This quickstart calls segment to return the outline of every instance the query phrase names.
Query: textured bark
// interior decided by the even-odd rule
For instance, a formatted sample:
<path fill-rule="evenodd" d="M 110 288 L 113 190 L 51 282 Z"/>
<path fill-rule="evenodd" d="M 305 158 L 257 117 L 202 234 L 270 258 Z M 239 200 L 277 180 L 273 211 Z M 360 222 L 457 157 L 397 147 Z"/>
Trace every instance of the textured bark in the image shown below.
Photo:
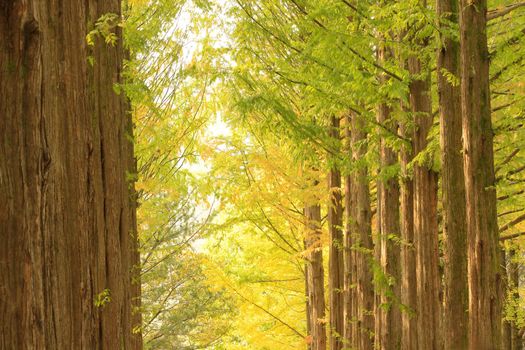
<path fill-rule="evenodd" d="M 319 204 L 305 207 L 305 213 L 307 230 L 307 266 L 308 270 L 307 277 L 307 285 L 309 308 L 309 316 L 312 341 L 310 348 L 313 350 L 326 350 L 327 341 L 326 336 L 326 329 L 324 320 L 325 316 L 324 274 L 322 246 L 321 239 L 321 230 L 320 226 L 321 220 L 321 210 Z"/>
<path fill-rule="evenodd" d="M 342 222 L 342 211 L 341 174 L 337 165 L 332 164 L 328 177 L 329 198 L 328 211 L 328 223 L 330 244 L 329 251 L 329 290 L 331 339 L 330 344 L 331 350 L 340 350 L 343 348 L 344 326 L 344 272 Z M 335 117 L 331 118 L 330 136 L 335 142 L 339 142 L 340 138 L 340 120 Z"/>
<path fill-rule="evenodd" d="M 345 347 L 356 348 L 358 345 L 358 337 L 357 325 L 358 320 L 357 309 L 358 305 L 357 298 L 357 287 L 356 289 L 357 276 L 356 253 L 354 247 L 356 241 L 356 237 L 353 231 L 353 212 L 356 206 L 355 201 L 356 201 L 355 192 L 353 186 L 352 176 L 350 173 L 344 176 L 345 184 L 344 207 L 345 234 L 344 239 L 344 289 L 345 293 L 344 300 L 344 314 L 345 320 L 344 331 Z M 345 152 L 351 153 L 351 135 L 350 118 L 346 117 L 344 126 L 345 132 Z"/>
<path fill-rule="evenodd" d="M 374 318 L 373 314 L 374 304 L 373 273 L 372 269 L 373 247 L 371 225 L 371 209 L 367 166 L 357 163 L 365 157 L 367 149 L 365 144 L 367 136 L 363 118 L 356 115 L 351 116 L 351 143 L 352 157 L 354 164 L 358 167 L 352 177 L 354 205 L 349 217 L 351 226 L 351 231 L 355 239 L 354 257 L 356 268 L 357 308 L 357 344 L 356 348 L 363 350 L 372 350 L 374 347 Z"/>
<path fill-rule="evenodd" d="M 345 216 L 344 258 L 344 289 L 345 293 L 344 298 L 344 331 L 345 347 L 357 348 L 358 344 L 357 334 L 358 320 L 357 309 L 358 305 L 357 300 L 357 291 L 356 286 L 357 276 L 356 253 L 354 247 L 356 238 L 352 228 L 354 226 L 352 223 L 354 217 L 353 213 L 355 206 L 355 200 L 354 189 L 352 185 L 352 177 L 350 174 L 345 176 L 345 194 L 344 198 Z M 346 139 L 350 141 L 350 129 L 346 126 Z"/>
<path fill-rule="evenodd" d="M 312 329 L 313 311 L 310 299 L 311 294 L 310 287 L 309 283 L 311 271 L 308 261 L 305 261 L 304 270 L 305 292 L 305 308 L 306 322 L 307 328 L 306 326 L 307 344 L 307 350 L 312 350 L 312 344 L 309 340 L 313 340 Z M 307 252 L 308 246 L 306 239 L 304 242 L 304 247 Z"/>
<path fill-rule="evenodd" d="M 402 304 L 409 308 L 402 315 L 402 349 L 417 349 L 417 319 L 415 313 L 417 309 L 416 261 L 414 243 L 414 202 L 413 181 L 408 172 L 408 164 L 412 161 L 413 155 L 413 147 L 411 144 L 404 146 L 400 152 L 401 169 L 400 194 L 400 220 L 401 236 L 403 243 L 401 254 L 401 265 L 402 275 L 401 298 Z M 406 125 L 401 125 L 400 132 L 404 138 L 411 139 L 411 132 L 407 130 Z"/>
<path fill-rule="evenodd" d="M 132 314 L 132 303 L 139 294 L 139 282 L 132 283 L 132 267 L 137 261 L 133 188 L 126 178 L 126 173 L 133 170 L 133 147 L 129 140 L 131 125 L 125 98 L 114 93 L 112 84 L 120 82 L 123 49 L 120 40 L 115 48 L 101 44 L 91 51 L 86 44 L 87 24 L 107 12 L 120 13 L 120 1 L 86 1 L 81 3 L 60 1 L 11 0 L 0 3 L 0 91 L 0 191 L 4 196 L 0 209 L 0 350 L 25 349 L 140 349 L 141 336 L 132 334 L 132 328 L 140 323 L 140 317 Z M 106 289 L 111 300 L 98 307 L 94 304 Z M 96 59 L 92 68 L 87 59 L 90 54 Z"/>
<path fill-rule="evenodd" d="M 400 237 L 399 206 L 399 185 L 396 177 L 385 180 L 381 180 L 378 184 L 378 197 L 379 229 L 380 261 L 383 271 L 389 278 L 393 279 L 393 283 L 390 287 L 391 296 L 381 291 L 379 303 L 376 308 L 376 346 L 380 349 L 396 350 L 401 348 L 401 312 L 399 306 L 401 287 L 401 256 L 399 243 L 393 237 Z M 385 136 L 380 137 L 380 169 L 394 165 L 397 161 L 397 153 L 386 144 Z M 398 131 L 390 119 L 391 109 L 385 104 L 379 104 L 377 116 L 377 122 L 394 132 Z M 382 48 L 379 52 L 379 62 L 387 59 L 388 51 Z"/>
<path fill-rule="evenodd" d="M 491 117 L 489 80 L 489 58 L 487 46 L 486 21 L 487 0 L 461 0 L 460 22 L 461 64 L 461 97 L 463 132 L 463 144 L 468 242 L 469 325 L 469 348 L 473 350 L 496 349 L 501 346 L 501 278 L 499 236 L 497 221 L 493 147 L 493 135 Z"/>
<path fill-rule="evenodd" d="M 445 77 L 445 71 L 459 78 L 460 74 L 459 42 L 442 33 L 441 40 L 442 45 L 438 52 L 438 84 L 442 170 L 442 194 L 444 222 L 443 229 L 445 245 L 444 298 L 444 315 L 443 336 L 445 349 L 468 349 L 468 293 L 467 260 L 465 252 L 467 248 L 466 206 L 461 133 L 462 128 L 461 111 L 461 94 L 460 85 L 456 86 Z M 436 0 L 436 7 L 439 18 L 444 18 L 453 23 L 458 23 L 458 0 Z M 438 21 L 440 27 L 445 27 L 442 21 Z"/>
<path fill-rule="evenodd" d="M 437 199 L 438 177 L 437 173 L 431 169 L 432 164 L 414 164 L 414 244 L 416 255 L 417 307 L 417 322 L 418 344 L 419 348 L 431 350 L 441 348 L 440 343 L 442 339 L 440 335 L 440 320 L 441 316 L 440 297 L 439 248 L 437 212 Z M 415 128 L 413 138 L 414 151 L 416 155 L 425 150 L 428 143 L 427 139 L 432 123 L 431 99 L 430 94 L 430 77 L 422 79 L 414 79 L 409 83 L 410 97 L 410 108 L 413 115 Z M 413 75 L 421 74 L 421 63 L 417 58 L 412 57 L 408 59 L 409 72 Z"/>

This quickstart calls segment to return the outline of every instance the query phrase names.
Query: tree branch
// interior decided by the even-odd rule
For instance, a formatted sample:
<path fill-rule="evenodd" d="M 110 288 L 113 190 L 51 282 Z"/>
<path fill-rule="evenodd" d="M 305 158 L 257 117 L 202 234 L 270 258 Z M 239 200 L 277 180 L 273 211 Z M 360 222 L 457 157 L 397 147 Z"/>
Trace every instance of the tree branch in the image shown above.
<path fill-rule="evenodd" d="M 489 21 L 497 18 L 502 17 L 514 10 L 521 7 L 525 6 L 525 2 L 520 2 L 522 3 L 511 4 L 513 5 L 507 5 L 505 8 L 501 9 L 492 10 L 487 13 L 487 21 Z"/>

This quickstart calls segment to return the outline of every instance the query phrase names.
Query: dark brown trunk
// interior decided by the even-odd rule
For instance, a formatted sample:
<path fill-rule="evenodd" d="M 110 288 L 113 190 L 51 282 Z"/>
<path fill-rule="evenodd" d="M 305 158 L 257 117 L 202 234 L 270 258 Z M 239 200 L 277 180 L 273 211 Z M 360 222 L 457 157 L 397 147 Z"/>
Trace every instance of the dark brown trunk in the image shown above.
<path fill-rule="evenodd" d="M 501 274 L 498 225 L 497 221 L 493 147 L 493 134 L 491 120 L 489 77 L 489 56 L 487 46 L 486 19 L 487 5 L 486 0 L 461 0 L 460 22 L 461 64 L 461 96 L 463 135 L 463 144 L 468 242 L 469 327 L 469 348 L 473 350 L 496 349 L 501 346 Z"/>
<path fill-rule="evenodd" d="M 310 315 L 309 316 L 312 341 L 311 346 L 311 350 L 326 350 L 327 341 L 326 337 L 325 316 L 324 274 L 323 259 L 321 236 L 321 210 L 319 204 L 314 204 L 305 208 L 305 212 L 307 233 L 307 264 L 308 268 L 307 281 L 308 298 Z"/>
<path fill-rule="evenodd" d="M 87 25 L 106 12 L 120 13 L 120 2 L 115 0 L 81 2 L 19 0 L 1 2 L 0 8 L 0 112 L 2 119 L 0 126 L 0 192 L 5 196 L 0 208 L 0 344 L 2 350 L 25 349 L 141 349 L 141 336 L 132 332 L 133 326 L 140 326 L 140 317 L 132 314 L 132 304 L 139 295 L 139 282 L 132 283 L 132 269 L 138 261 L 132 185 L 126 174 L 134 172 L 133 145 L 128 141 L 132 131 L 125 98 L 114 93 L 113 84 L 121 82 L 123 50 L 120 40 L 114 48 L 99 43 L 92 51 L 86 45 Z M 87 61 L 90 54 L 95 58 L 95 64 L 92 68 Z"/>
<path fill-rule="evenodd" d="M 432 168 L 432 159 L 414 165 L 414 243 L 416 259 L 417 301 L 417 322 L 418 348 L 431 350 L 440 349 L 440 343 L 442 339 L 440 335 L 440 320 L 441 316 L 440 297 L 439 249 L 437 211 L 437 197 L 438 175 Z M 415 128 L 413 138 L 414 152 L 416 156 L 425 150 L 428 143 L 427 139 L 432 123 L 430 88 L 430 77 L 412 80 L 409 86 L 410 92 L 410 107 L 413 115 Z M 409 72 L 413 75 L 421 74 L 421 62 L 413 57 L 408 60 Z"/>
<path fill-rule="evenodd" d="M 445 349 L 468 349 L 468 299 L 467 258 L 465 252 L 467 248 L 466 206 L 461 133 L 462 128 L 461 113 L 461 90 L 458 82 L 453 82 L 460 77 L 459 42 L 449 36 L 441 34 L 441 45 L 438 52 L 438 84 L 442 173 L 442 187 L 444 224 L 443 229 L 445 246 L 444 313 L 443 337 Z M 441 19 L 445 19 L 449 22 L 458 24 L 458 0 L 437 0 L 436 5 L 440 28 L 448 29 Z M 445 74 L 452 74 L 454 78 L 450 81 Z"/>
<path fill-rule="evenodd" d="M 330 246 L 329 249 L 329 286 L 331 341 L 330 346 L 331 350 L 341 350 L 343 347 L 344 325 L 344 271 L 342 225 L 342 211 L 341 174 L 337 164 L 332 164 L 328 177 L 329 200 L 328 207 L 328 222 Z M 339 118 L 331 117 L 330 135 L 336 144 L 340 141 L 340 122 Z"/>

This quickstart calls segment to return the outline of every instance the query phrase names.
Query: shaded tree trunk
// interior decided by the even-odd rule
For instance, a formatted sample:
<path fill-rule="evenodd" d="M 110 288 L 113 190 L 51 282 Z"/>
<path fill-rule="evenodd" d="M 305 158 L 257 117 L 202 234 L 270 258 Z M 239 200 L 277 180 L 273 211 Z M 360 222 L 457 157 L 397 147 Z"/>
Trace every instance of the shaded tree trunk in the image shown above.
<path fill-rule="evenodd" d="M 445 34 L 441 34 L 441 46 L 438 52 L 438 84 L 442 170 L 442 187 L 444 223 L 443 228 L 445 245 L 444 314 L 443 336 L 445 349 L 468 349 L 468 299 L 467 258 L 465 253 L 467 249 L 466 205 L 461 132 L 462 128 L 461 111 L 461 90 L 459 84 L 455 84 L 447 79 L 445 72 L 451 73 L 455 77 L 460 77 L 459 42 Z M 458 24 L 458 0 L 437 0 L 436 5 L 440 28 L 446 28 L 441 18 L 445 18 L 450 22 Z"/>
<path fill-rule="evenodd" d="M 305 212 L 307 231 L 307 265 L 308 269 L 307 280 L 307 284 L 309 308 L 310 313 L 309 317 L 312 340 L 311 347 L 312 350 L 325 350 L 327 346 L 325 319 L 324 273 L 321 237 L 321 210 L 319 204 L 305 207 Z"/>
<path fill-rule="evenodd" d="M 468 242 L 469 328 L 469 348 L 473 350 L 495 349 L 501 346 L 501 276 L 498 223 L 497 222 L 495 181 L 489 81 L 489 58 L 487 46 L 486 21 L 487 0 L 461 0 L 460 22 L 461 97 L 463 132 L 463 144 Z"/>
<path fill-rule="evenodd" d="M 342 222 L 342 211 L 341 174 L 337 164 L 330 164 L 331 168 L 328 177 L 329 198 L 328 211 L 328 224 L 330 245 L 329 250 L 329 290 L 331 339 L 330 344 L 331 350 L 341 350 L 343 347 L 344 325 L 344 272 Z M 331 119 L 329 134 L 336 145 L 340 142 L 340 120 L 334 116 Z"/>
<path fill-rule="evenodd" d="M 0 3 L 0 112 L 2 119 L 0 126 L 0 192 L 4 194 L 4 200 L 0 205 L 0 342 L 0 349 L 141 349 L 141 336 L 132 332 L 133 326 L 140 326 L 140 315 L 132 313 L 132 306 L 138 306 L 140 285 L 133 273 L 134 264 L 138 263 L 133 185 L 127 177 L 134 169 L 131 121 L 127 112 L 128 104 L 124 97 L 114 94 L 113 85 L 121 82 L 123 51 L 121 40 L 114 48 L 98 43 L 93 50 L 88 48 L 85 40 L 89 24 L 108 11 L 120 15 L 120 2 L 115 0 L 81 2 L 11 0 Z M 90 55 L 96 60 L 92 68 L 87 61 Z"/>

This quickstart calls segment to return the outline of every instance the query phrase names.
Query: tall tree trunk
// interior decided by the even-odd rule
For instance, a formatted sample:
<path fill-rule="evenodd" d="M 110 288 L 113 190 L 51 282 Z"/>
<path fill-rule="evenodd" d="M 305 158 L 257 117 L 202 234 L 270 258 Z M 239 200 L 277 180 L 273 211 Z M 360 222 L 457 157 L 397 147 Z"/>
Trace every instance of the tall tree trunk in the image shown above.
<path fill-rule="evenodd" d="M 345 295 L 344 302 L 345 332 L 344 330 L 345 347 L 357 348 L 358 344 L 357 335 L 357 323 L 358 319 L 357 312 L 357 291 L 356 286 L 357 276 L 356 253 L 354 247 L 356 238 L 352 223 L 354 219 L 355 199 L 355 192 L 353 187 L 352 176 L 350 173 L 345 176 L 345 193 L 344 200 L 345 216 L 344 267 L 344 285 Z M 351 138 L 350 125 L 348 122 L 345 126 L 346 133 L 345 138 L 347 143 L 346 151 L 351 153 Z"/>
<path fill-rule="evenodd" d="M 357 294 L 357 314 L 358 318 L 357 337 L 358 343 L 356 348 L 363 350 L 373 350 L 374 346 L 374 319 L 373 315 L 374 301 L 373 276 L 372 268 L 373 248 L 371 225 L 371 208 L 367 166 L 361 162 L 366 155 L 367 148 L 366 143 L 367 134 L 366 133 L 364 119 L 358 115 L 353 115 L 350 122 L 351 128 L 351 146 L 353 163 L 357 168 L 352 177 L 354 205 L 350 222 L 351 224 L 351 231 L 355 238 L 355 263 L 357 267 L 357 278 L 356 282 Z"/>
<path fill-rule="evenodd" d="M 400 152 L 401 169 L 400 194 L 400 220 L 401 236 L 403 243 L 401 253 L 402 278 L 401 297 L 401 302 L 409 309 L 402 313 L 402 349 L 417 349 L 417 320 L 416 315 L 417 305 L 416 260 L 414 242 L 414 202 L 413 181 L 408 171 L 408 166 L 413 157 L 413 146 L 410 144 L 403 147 Z M 400 125 L 400 132 L 403 137 L 411 139 L 411 133 L 407 128 L 406 124 Z"/>
<path fill-rule="evenodd" d="M 125 98 L 114 93 L 113 84 L 121 82 L 123 50 L 121 40 L 114 48 L 101 43 L 91 50 L 86 45 L 87 25 L 109 11 L 120 15 L 120 2 L 116 0 L 77 2 L 59 1 L 11 0 L 0 3 L 0 110 L 0 192 L 4 197 L 0 209 L 0 349 L 141 349 L 141 335 L 132 333 L 132 327 L 140 325 L 140 317 L 132 314 L 132 304 L 139 295 L 139 283 L 132 283 L 132 269 L 137 260 L 133 184 L 128 181 L 127 173 L 134 173 L 133 146 L 129 140 L 132 131 Z M 92 68 L 87 61 L 90 54 L 95 58 L 95 64 Z"/>
<path fill-rule="evenodd" d="M 394 283 L 389 286 L 389 293 L 381 292 L 379 304 L 376 308 L 376 348 L 392 350 L 400 349 L 401 343 L 401 312 L 399 306 L 401 287 L 401 269 L 400 246 L 395 237 L 400 237 L 399 206 L 399 184 L 396 178 L 385 179 L 381 179 L 378 185 L 378 212 L 380 216 L 379 221 L 380 225 L 379 229 L 380 261 L 384 274 Z M 397 153 L 386 143 L 386 136 L 380 136 L 380 168 L 384 169 L 395 165 L 397 161 Z M 379 105 L 377 116 L 377 122 L 394 132 L 398 131 L 390 117 L 391 108 L 385 103 Z M 388 49 L 380 48 L 379 53 L 379 61 L 386 61 L 389 55 Z M 380 80 L 385 81 L 384 75 Z"/>
<path fill-rule="evenodd" d="M 330 315 L 331 339 L 330 346 L 331 350 L 341 350 L 343 347 L 344 325 L 344 271 L 343 248 L 342 225 L 342 211 L 341 174 L 337 164 L 331 164 L 328 179 L 329 196 L 328 215 L 328 223 L 330 244 L 329 253 L 329 271 Z M 335 145 L 340 142 L 340 121 L 338 117 L 332 116 L 329 133 Z"/>
<path fill-rule="evenodd" d="M 438 84 L 442 170 L 442 189 L 444 222 L 443 229 L 445 241 L 444 324 L 444 341 L 445 349 L 468 349 L 468 299 L 467 258 L 465 252 L 467 248 L 466 207 L 461 131 L 462 127 L 461 112 L 461 90 L 459 84 L 448 80 L 445 74 L 448 73 L 459 79 L 460 73 L 459 43 L 451 37 L 441 33 L 441 46 L 438 52 Z M 446 25 L 440 20 L 445 18 L 452 23 L 458 24 L 458 0 L 437 0 L 436 5 L 440 28 L 446 29 Z"/>
<path fill-rule="evenodd" d="M 306 320 L 307 350 L 312 350 L 313 348 L 312 344 L 313 340 L 312 330 L 313 310 L 311 302 L 311 297 L 312 291 L 311 293 L 309 281 L 312 278 L 309 276 L 311 273 L 311 269 L 308 260 L 305 260 L 304 269 L 305 294 L 305 310 Z M 305 238 L 304 245 L 305 251 L 308 251 L 308 244 Z"/>
<path fill-rule="evenodd" d="M 308 292 L 309 309 L 311 313 L 309 317 L 311 324 L 311 333 L 312 339 L 311 350 L 326 350 L 327 341 L 326 337 L 325 316 L 324 274 L 323 257 L 321 238 L 321 210 L 319 204 L 305 206 L 305 212 L 307 231 L 307 256 L 308 272 L 307 276 Z"/>
<path fill-rule="evenodd" d="M 437 197 L 438 175 L 432 168 L 432 164 L 414 164 L 414 244 L 416 255 L 417 307 L 417 322 L 418 344 L 419 348 L 428 350 L 439 349 L 441 340 L 440 331 L 440 320 L 441 316 L 440 297 L 439 249 L 437 211 Z M 410 107 L 413 115 L 415 128 L 413 138 L 414 151 L 416 155 L 424 151 L 428 143 L 427 139 L 432 123 L 432 118 L 430 88 L 430 76 L 425 78 L 412 80 L 409 86 L 410 94 Z M 413 76 L 421 74 L 422 70 L 420 60 L 412 56 L 408 61 L 409 71 Z"/>
<path fill-rule="evenodd" d="M 357 242 L 357 238 L 355 230 L 355 214 L 356 202 L 355 189 L 353 185 L 352 173 L 348 173 L 345 177 L 345 194 L 344 198 L 345 218 L 345 244 L 344 248 L 345 272 L 345 278 L 344 282 L 345 286 L 345 347 L 356 348 L 359 346 L 359 334 L 358 329 L 359 325 L 358 312 L 357 271 L 356 253 L 355 246 Z M 345 151 L 352 155 L 351 144 L 351 117 L 345 118 L 345 135 L 346 147 Z"/>
<path fill-rule="evenodd" d="M 487 5 L 486 0 L 461 0 L 460 22 L 461 64 L 461 98 L 463 129 L 463 142 L 468 244 L 469 324 L 469 348 L 473 350 L 496 349 L 501 346 L 501 277 L 499 239 L 496 207 L 497 201 L 496 197 L 493 150 L 493 135 L 491 117 L 489 78 L 489 56 L 487 46 L 486 19 Z"/>

